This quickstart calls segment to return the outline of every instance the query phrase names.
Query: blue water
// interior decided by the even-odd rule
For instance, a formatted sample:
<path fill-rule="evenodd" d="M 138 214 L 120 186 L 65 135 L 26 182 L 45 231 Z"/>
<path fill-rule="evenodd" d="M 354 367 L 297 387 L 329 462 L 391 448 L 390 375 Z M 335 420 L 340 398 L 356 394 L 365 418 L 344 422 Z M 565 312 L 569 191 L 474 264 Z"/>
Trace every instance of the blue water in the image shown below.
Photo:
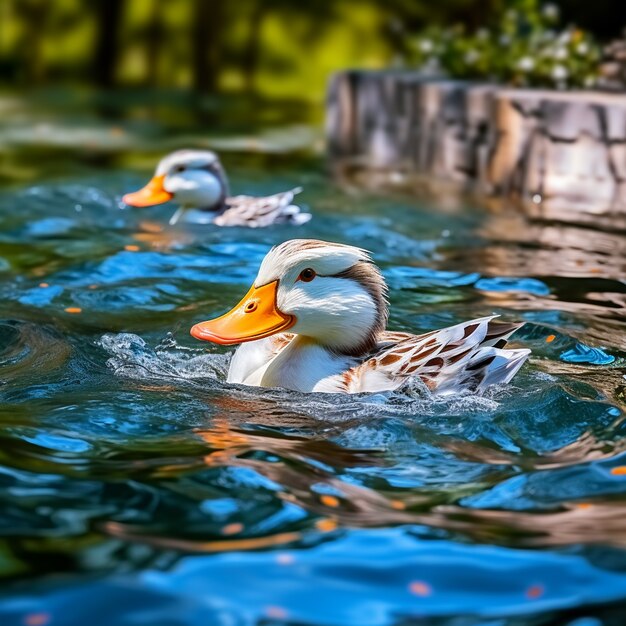
<path fill-rule="evenodd" d="M 626 623 L 626 451 L 623 422 L 625 334 L 624 235 L 570 225 L 529 222 L 510 209 L 496 214 L 468 203 L 452 208 L 435 200 L 341 188 L 329 179 L 322 159 L 312 155 L 254 156 L 223 154 L 235 191 L 260 194 L 303 185 L 302 199 L 316 217 L 304 227 L 252 230 L 166 225 L 172 206 L 134 211 L 122 208 L 120 195 L 144 182 L 159 150 L 142 153 L 140 160 L 94 159 L 49 147 L 50 154 L 19 152 L 19 163 L 29 166 L 50 158 L 55 165 L 6 178 L 0 197 L 0 617 L 2 626 L 179 624 L 460 625 L 568 624 L 574 626 Z M 247 289 L 270 246 L 293 236 L 336 240 L 369 248 L 390 283 L 391 329 L 419 332 L 493 313 L 528 323 L 513 342 L 534 352 L 512 385 L 481 396 L 432 397 L 420 383 L 395 393 L 353 397 L 312 396 L 226 385 L 228 350 L 194 341 L 187 332 L 193 324 L 227 310 Z"/>

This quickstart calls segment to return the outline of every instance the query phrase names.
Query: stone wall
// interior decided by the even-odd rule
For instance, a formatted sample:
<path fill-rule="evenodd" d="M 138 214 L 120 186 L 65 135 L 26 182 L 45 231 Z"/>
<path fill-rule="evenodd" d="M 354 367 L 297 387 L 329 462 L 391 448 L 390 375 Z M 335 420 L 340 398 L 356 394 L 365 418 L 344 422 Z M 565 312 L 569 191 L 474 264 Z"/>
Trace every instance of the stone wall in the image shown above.
<path fill-rule="evenodd" d="M 461 189 L 492 197 L 515 198 L 533 214 L 557 219 L 570 217 L 574 213 L 590 216 L 626 215 L 626 94 L 513 89 L 461 81 L 427 79 L 415 72 L 397 71 L 347 71 L 334 76 L 329 87 L 327 113 L 327 135 L 329 152 L 336 171 L 366 174 L 367 180 L 377 182 L 386 175 L 389 180 L 406 184 Z"/>

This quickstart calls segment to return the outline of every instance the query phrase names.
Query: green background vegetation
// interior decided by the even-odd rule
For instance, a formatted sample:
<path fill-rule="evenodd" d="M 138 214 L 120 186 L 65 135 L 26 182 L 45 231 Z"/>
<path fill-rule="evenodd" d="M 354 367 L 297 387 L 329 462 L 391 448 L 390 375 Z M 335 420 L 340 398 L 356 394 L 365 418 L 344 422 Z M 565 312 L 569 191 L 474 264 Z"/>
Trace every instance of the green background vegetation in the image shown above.
<path fill-rule="evenodd" d="M 66 84 L 98 88 L 149 89 L 184 91 L 201 94 L 253 94 L 265 98 L 322 101 L 328 74 L 344 67 L 381 67 L 411 61 L 411 47 L 416 34 L 432 26 L 450 27 L 461 23 L 468 32 L 482 27 L 496 28 L 506 10 L 513 7 L 523 11 L 537 4 L 532 0 L 335 0 L 82 0 L 0 0 L 0 84 L 6 87 L 21 88 Z M 558 3 L 564 25 L 575 23 L 603 41 L 618 35 L 622 27 L 623 0 L 564 0 Z"/>

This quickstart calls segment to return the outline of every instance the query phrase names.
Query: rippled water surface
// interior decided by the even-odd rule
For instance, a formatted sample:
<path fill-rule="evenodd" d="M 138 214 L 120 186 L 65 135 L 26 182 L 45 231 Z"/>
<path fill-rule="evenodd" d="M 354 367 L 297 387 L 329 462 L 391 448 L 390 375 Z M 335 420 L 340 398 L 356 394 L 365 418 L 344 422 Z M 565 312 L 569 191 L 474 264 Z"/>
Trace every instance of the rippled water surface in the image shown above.
<path fill-rule="evenodd" d="M 144 153 L 139 164 L 109 157 L 84 160 L 55 145 L 34 155 L 19 152 L 20 177 L 6 175 L 0 198 L 0 618 L 2 626 L 181 624 L 466 625 L 570 624 L 576 626 L 626 623 L 626 460 L 623 415 L 625 335 L 624 237 L 617 232 L 527 220 L 516 214 L 339 188 L 327 178 L 324 165 L 317 157 L 223 155 L 236 192 L 265 193 L 300 184 L 315 219 L 304 227 L 249 230 L 167 224 L 171 206 L 133 212 L 120 208 L 121 194 L 143 183 L 159 150 Z M 370 248 L 390 284 L 391 328 L 418 332 L 493 313 L 528 322 L 513 340 L 534 352 L 512 385 L 483 396 L 432 397 L 418 384 L 396 393 L 347 397 L 246 388 L 224 384 L 229 351 L 193 340 L 187 332 L 193 324 L 225 311 L 244 294 L 271 245 L 295 236 L 337 240 Z M 26 165 L 50 159 L 49 170 L 33 174 Z"/>

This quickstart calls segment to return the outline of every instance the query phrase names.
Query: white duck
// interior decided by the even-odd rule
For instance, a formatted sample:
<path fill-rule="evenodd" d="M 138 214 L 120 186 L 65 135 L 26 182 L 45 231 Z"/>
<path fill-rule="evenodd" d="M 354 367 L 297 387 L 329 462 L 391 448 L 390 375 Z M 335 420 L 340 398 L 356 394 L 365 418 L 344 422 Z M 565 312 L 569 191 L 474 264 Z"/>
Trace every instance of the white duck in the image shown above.
<path fill-rule="evenodd" d="M 298 206 L 291 204 L 294 197 L 302 188 L 295 188 L 291 190 L 265 197 L 257 197 L 241 195 L 233 197 L 229 196 L 228 182 L 224 169 L 215 153 L 207 150 L 179 150 L 168 155 L 159 162 L 154 175 L 147 185 L 138 191 L 123 196 L 123 201 L 130 206 L 143 207 L 161 204 L 171 200 L 175 201 L 181 206 L 173 215 L 169 223 L 173 225 L 189 210 L 202 211 L 201 215 L 194 215 L 192 221 L 201 222 L 209 222 L 219 226 L 235 226 L 262 227 L 280 223 L 290 223 L 298 225 L 308 222 L 311 218 L 310 214 L 302 212 Z"/>
<path fill-rule="evenodd" d="M 530 354 L 528 349 L 503 349 L 510 335 L 523 324 L 497 323 L 492 315 L 421 335 L 386 331 L 388 309 L 384 279 L 366 251 L 355 247 L 314 240 L 291 240 L 273 248 L 264 258 L 253 286 L 236 307 L 221 317 L 195 325 L 191 330 L 193 337 L 224 345 L 241 344 L 232 358 L 228 375 L 228 382 L 265 387 L 278 387 L 305 392 L 377 392 L 396 389 L 413 377 L 420 377 L 433 392 L 454 392 L 463 389 L 482 391 L 487 385 L 509 382 Z"/>

